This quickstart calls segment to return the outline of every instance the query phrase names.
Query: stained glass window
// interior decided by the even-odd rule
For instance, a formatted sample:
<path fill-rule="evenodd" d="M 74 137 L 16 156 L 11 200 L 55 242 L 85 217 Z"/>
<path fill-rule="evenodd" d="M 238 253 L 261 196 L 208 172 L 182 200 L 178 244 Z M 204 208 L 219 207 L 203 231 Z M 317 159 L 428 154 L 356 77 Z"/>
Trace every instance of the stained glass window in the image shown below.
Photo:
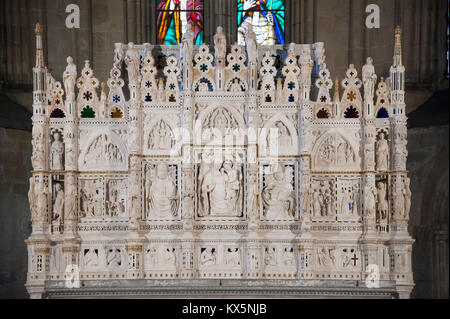
<path fill-rule="evenodd" d="M 238 44 L 243 45 L 245 42 L 245 35 L 250 25 L 255 33 L 258 44 L 262 45 L 285 44 L 284 34 L 285 26 L 285 6 L 283 0 L 236 0 L 237 2 L 238 15 L 237 19 L 238 29 Z"/>
<path fill-rule="evenodd" d="M 182 36 L 186 29 L 188 23 L 190 23 L 195 36 L 195 45 L 201 45 L 203 42 L 203 0 L 157 0 L 157 42 L 161 45 L 176 45 L 181 43 Z"/>

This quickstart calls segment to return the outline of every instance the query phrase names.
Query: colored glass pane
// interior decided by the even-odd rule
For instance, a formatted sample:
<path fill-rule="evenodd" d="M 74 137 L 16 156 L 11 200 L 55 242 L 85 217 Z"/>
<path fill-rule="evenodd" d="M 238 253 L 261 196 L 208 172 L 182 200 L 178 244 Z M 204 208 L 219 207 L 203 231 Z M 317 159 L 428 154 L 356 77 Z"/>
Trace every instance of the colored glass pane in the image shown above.
<path fill-rule="evenodd" d="M 203 42 L 203 0 L 157 0 L 157 42 L 161 45 L 176 45 L 181 43 L 182 36 L 189 22 L 190 23 L 195 36 L 195 45 L 201 45 Z"/>
<path fill-rule="evenodd" d="M 245 34 L 250 26 L 256 35 L 257 43 L 261 45 L 285 44 L 284 34 L 285 26 L 285 6 L 283 0 L 237 0 L 237 8 L 238 44 L 243 45 L 245 41 Z"/>

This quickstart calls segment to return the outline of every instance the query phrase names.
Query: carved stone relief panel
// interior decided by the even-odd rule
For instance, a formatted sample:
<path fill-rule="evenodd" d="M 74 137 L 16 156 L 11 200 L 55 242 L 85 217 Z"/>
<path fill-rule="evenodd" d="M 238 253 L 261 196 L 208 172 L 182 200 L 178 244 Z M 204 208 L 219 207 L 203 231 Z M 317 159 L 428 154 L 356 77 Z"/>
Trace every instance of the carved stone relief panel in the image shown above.
<path fill-rule="evenodd" d="M 246 190 L 244 186 L 245 174 L 245 152 L 243 151 L 228 149 L 204 149 L 196 151 L 196 160 L 196 218 L 213 219 L 220 218 L 242 219 L 244 216 L 245 206 L 244 195 Z"/>
<path fill-rule="evenodd" d="M 78 185 L 79 187 L 78 191 L 79 195 L 79 216 L 83 219 L 102 219 L 104 215 L 104 202 L 105 198 L 104 193 L 104 179 L 101 175 L 93 176 L 80 176 Z"/>
<path fill-rule="evenodd" d="M 321 135 L 316 142 L 314 147 L 312 156 L 313 160 L 313 170 L 318 171 L 358 171 L 360 167 L 359 144 L 339 133 L 335 131 L 331 131 Z M 352 135 L 354 134 L 347 134 L 346 136 Z M 354 140 L 357 140 L 356 135 Z"/>
<path fill-rule="evenodd" d="M 126 145 L 119 136 L 113 132 L 105 133 L 101 131 L 92 131 L 84 140 L 82 136 L 86 136 L 86 133 L 82 134 L 80 131 L 80 144 L 79 169 L 87 171 L 102 171 L 123 170 L 127 169 L 127 159 L 128 155 Z"/>
<path fill-rule="evenodd" d="M 166 242 L 168 243 L 150 243 L 145 250 L 144 255 L 144 267 L 145 271 L 168 272 L 166 271 L 172 272 L 177 270 L 179 265 L 179 256 L 180 248 L 178 244 L 174 243 Z"/>
<path fill-rule="evenodd" d="M 240 244 L 227 243 L 225 241 L 224 243 L 213 245 L 209 243 L 200 244 L 198 251 L 198 261 L 200 277 L 240 277 L 242 276 L 243 260 L 242 248 Z"/>
<path fill-rule="evenodd" d="M 127 182 L 126 178 L 120 179 L 113 178 L 115 179 L 106 179 L 106 196 L 105 217 L 118 218 L 127 218 Z"/>
<path fill-rule="evenodd" d="M 311 184 L 311 190 L 310 199 L 312 215 L 312 220 L 335 220 L 336 212 L 336 198 L 335 200 L 336 186 L 335 180 L 336 179 L 324 176 L 317 177 L 313 177 Z"/>
<path fill-rule="evenodd" d="M 178 156 L 180 153 L 179 143 L 182 137 L 182 133 L 179 129 L 180 127 L 178 114 L 170 113 L 161 114 L 159 111 L 158 113 L 144 113 L 143 130 L 143 146 L 144 154 L 149 155 L 165 155 Z"/>
<path fill-rule="evenodd" d="M 361 196 L 360 185 L 360 178 L 342 177 L 338 177 L 336 185 L 337 195 L 337 220 L 356 220 L 360 219 L 361 213 L 361 205 L 360 200 Z"/>
<path fill-rule="evenodd" d="M 180 162 L 169 159 L 157 161 L 155 160 L 143 160 L 142 173 L 144 186 L 143 191 L 144 218 L 147 220 L 180 220 L 181 188 L 181 175 Z"/>
<path fill-rule="evenodd" d="M 295 160 L 287 160 L 273 163 L 262 163 L 260 168 L 261 184 L 261 220 L 271 220 L 290 221 L 298 219 L 297 198 L 297 164 Z"/>

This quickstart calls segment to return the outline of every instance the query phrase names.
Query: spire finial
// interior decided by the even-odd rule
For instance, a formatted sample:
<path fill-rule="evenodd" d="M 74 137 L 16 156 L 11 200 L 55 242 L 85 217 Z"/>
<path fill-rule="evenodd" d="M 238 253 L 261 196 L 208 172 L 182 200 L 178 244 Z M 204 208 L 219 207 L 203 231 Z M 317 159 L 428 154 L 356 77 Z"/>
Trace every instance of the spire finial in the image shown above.
<path fill-rule="evenodd" d="M 402 28 L 399 26 L 398 25 L 395 29 L 395 36 L 394 55 L 393 64 L 397 66 L 401 66 L 402 64 Z"/>
<path fill-rule="evenodd" d="M 36 23 L 35 32 L 36 35 L 41 35 L 42 33 L 42 28 L 40 24 L 38 23 Z"/>
<path fill-rule="evenodd" d="M 38 23 L 37 22 L 35 30 L 36 38 L 36 62 L 35 66 L 39 68 L 43 68 L 44 66 L 43 50 L 42 41 L 42 29 L 40 24 Z"/>
<path fill-rule="evenodd" d="M 339 101 L 339 82 L 338 77 L 336 77 L 334 83 L 334 95 L 333 97 L 334 101 Z"/>

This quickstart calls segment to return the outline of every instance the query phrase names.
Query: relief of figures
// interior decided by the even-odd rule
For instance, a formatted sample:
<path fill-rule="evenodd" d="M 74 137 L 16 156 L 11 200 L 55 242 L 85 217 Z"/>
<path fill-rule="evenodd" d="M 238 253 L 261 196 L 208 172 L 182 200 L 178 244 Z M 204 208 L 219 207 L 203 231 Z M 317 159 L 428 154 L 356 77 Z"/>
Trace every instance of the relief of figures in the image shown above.
<path fill-rule="evenodd" d="M 266 247 L 265 250 L 264 262 L 266 266 L 277 266 L 278 262 L 277 259 L 276 248 L 274 247 Z"/>
<path fill-rule="evenodd" d="M 44 221 L 48 218 L 47 217 L 48 197 L 50 193 L 48 185 L 46 181 L 44 181 L 41 177 L 41 179 L 38 184 L 35 184 L 37 188 L 36 190 L 35 188 L 36 211 L 36 221 Z"/>
<path fill-rule="evenodd" d="M 388 209 L 388 203 L 386 195 L 387 195 L 386 186 L 387 185 L 383 182 L 378 182 L 377 187 L 377 203 L 378 201 L 377 210 L 377 223 L 381 225 L 386 225 L 387 223 Z"/>
<path fill-rule="evenodd" d="M 225 260 L 225 264 L 228 266 L 233 267 L 237 267 L 241 265 L 241 260 L 240 249 L 238 248 L 227 248 L 226 251 L 225 256 L 226 256 Z"/>
<path fill-rule="evenodd" d="M 64 194 L 63 187 L 61 183 L 56 183 L 55 186 L 55 197 L 53 205 L 53 216 L 52 220 L 56 223 L 61 223 L 63 217 L 64 211 L 64 203 L 65 199 Z"/>
<path fill-rule="evenodd" d="M 158 253 L 157 248 L 153 246 L 153 247 L 148 248 L 145 255 L 145 264 L 151 268 L 152 267 L 156 267 L 158 263 Z"/>
<path fill-rule="evenodd" d="M 176 217 L 178 214 L 179 201 L 178 188 L 176 174 L 178 173 L 176 165 L 170 165 L 166 163 L 160 163 L 156 164 L 147 164 L 145 174 L 145 191 L 146 207 L 149 217 L 154 218 L 159 218 L 170 219 Z"/>
<path fill-rule="evenodd" d="M 337 257 L 336 254 L 336 250 L 333 248 L 328 248 L 322 247 L 317 250 L 317 259 L 318 265 L 324 267 L 335 266 Z"/>
<path fill-rule="evenodd" d="M 385 137 L 385 133 L 381 132 L 380 131 L 378 139 L 376 143 L 376 169 L 379 171 L 384 171 L 388 170 L 389 164 L 389 147 L 388 142 Z"/>
<path fill-rule="evenodd" d="M 149 134 L 148 145 L 148 149 L 163 150 L 169 150 L 173 147 L 174 143 L 174 135 L 169 125 L 165 121 L 161 120 L 160 122 L 156 124 Z"/>
<path fill-rule="evenodd" d="M 98 249 L 90 248 L 84 250 L 84 266 L 89 267 L 96 267 L 100 264 L 99 263 Z"/>
<path fill-rule="evenodd" d="M 328 217 L 332 216 L 333 212 L 333 204 L 334 200 L 333 195 L 333 185 L 331 181 L 320 181 L 320 183 L 316 183 L 313 187 L 313 199 L 312 203 L 313 207 L 313 217 Z"/>
<path fill-rule="evenodd" d="M 339 180 L 340 187 L 341 191 L 338 195 L 338 198 L 340 206 L 339 212 L 341 217 L 345 218 L 348 217 L 357 217 L 358 215 L 359 200 L 360 194 L 359 181 L 354 181 Z"/>
<path fill-rule="evenodd" d="M 122 264 L 122 259 L 121 250 L 117 248 L 111 248 L 107 250 L 106 263 L 107 267 L 116 268 L 116 267 L 120 267 Z"/>
<path fill-rule="evenodd" d="M 205 117 L 203 121 L 202 134 L 202 139 L 209 141 L 216 140 L 221 143 L 223 138 L 227 135 L 231 135 L 234 129 L 238 129 L 239 126 L 236 120 L 230 111 L 223 107 L 218 107 L 212 111 Z"/>
<path fill-rule="evenodd" d="M 52 170 L 56 170 L 60 171 L 64 170 L 64 145 L 62 141 L 61 140 L 61 134 L 58 130 L 53 133 L 53 142 L 51 143 L 50 152 L 51 157 L 50 160 L 50 165 Z"/>
<path fill-rule="evenodd" d="M 83 164 L 92 165 L 99 164 L 104 165 L 106 161 L 111 165 L 119 165 L 123 163 L 124 157 L 118 146 L 114 144 L 106 134 L 103 134 L 94 139 L 94 140 L 87 149 Z"/>
<path fill-rule="evenodd" d="M 106 196 L 107 194 L 106 202 L 106 215 L 110 217 L 125 217 L 126 213 L 126 192 L 127 188 L 125 180 L 119 180 L 113 179 L 115 180 L 108 180 L 106 184 Z"/>
<path fill-rule="evenodd" d="M 198 181 L 198 215 L 203 217 L 210 216 L 217 216 L 238 217 L 242 216 L 243 202 L 243 182 L 242 165 L 234 162 L 232 158 L 227 158 L 223 160 L 214 159 L 211 164 L 204 160 L 199 166 Z"/>
<path fill-rule="evenodd" d="M 80 206 L 81 216 L 89 218 L 100 217 L 102 216 L 103 190 L 102 184 L 100 180 L 80 180 Z"/>
<path fill-rule="evenodd" d="M 295 206 L 295 184 L 294 180 L 295 172 L 293 165 L 285 165 L 279 164 L 275 166 L 266 166 L 264 174 L 265 180 L 263 184 L 262 195 L 262 200 L 264 209 L 263 214 L 266 219 L 294 219 L 296 211 Z M 275 170 L 269 173 L 269 169 Z"/>
<path fill-rule="evenodd" d="M 295 259 L 294 248 L 292 247 L 285 247 L 283 251 L 283 265 L 288 267 L 293 266 L 295 266 Z"/>
<path fill-rule="evenodd" d="M 338 135 L 330 135 L 324 139 L 317 151 L 316 162 L 318 166 L 330 166 L 334 165 L 341 166 L 346 166 L 355 164 L 356 159 L 355 156 L 355 152 L 349 142 L 345 140 L 345 139 Z"/>
<path fill-rule="evenodd" d="M 167 267 L 175 267 L 176 265 L 176 255 L 175 251 L 176 249 L 172 247 L 167 247 L 163 250 L 163 254 L 164 266 Z"/>
<path fill-rule="evenodd" d="M 275 124 L 275 128 L 277 131 L 276 139 L 275 142 L 277 142 L 280 149 L 292 147 L 292 137 L 288 129 L 284 123 L 278 120 Z M 269 147 L 273 144 L 271 130 L 273 129 L 269 129 L 268 131 L 267 138 L 267 144 Z"/>
<path fill-rule="evenodd" d="M 200 266 L 207 267 L 218 264 L 217 263 L 217 258 L 216 249 L 212 247 L 208 248 L 203 248 L 201 249 L 200 262 Z"/>

